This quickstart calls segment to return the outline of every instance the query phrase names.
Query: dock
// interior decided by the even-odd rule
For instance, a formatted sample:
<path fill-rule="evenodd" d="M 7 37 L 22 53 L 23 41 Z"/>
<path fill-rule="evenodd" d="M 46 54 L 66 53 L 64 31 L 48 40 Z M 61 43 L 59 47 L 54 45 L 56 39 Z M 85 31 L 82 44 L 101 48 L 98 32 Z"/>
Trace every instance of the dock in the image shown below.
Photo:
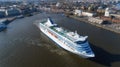
<path fill-rule="evenodd" d="M 92 23 L 88 21 L 88 18 L 81 18 L 76 16 L 70 15 L 69 16 L 69 17 L 80 21 L 83 22 L 88 23 L 97 27 L 107 30 L 117 33 L 119 33 L 120 35 L 120 30 L 114 28 L 109 26 L 110 25 L 103 25 L 95 23 Z"/>

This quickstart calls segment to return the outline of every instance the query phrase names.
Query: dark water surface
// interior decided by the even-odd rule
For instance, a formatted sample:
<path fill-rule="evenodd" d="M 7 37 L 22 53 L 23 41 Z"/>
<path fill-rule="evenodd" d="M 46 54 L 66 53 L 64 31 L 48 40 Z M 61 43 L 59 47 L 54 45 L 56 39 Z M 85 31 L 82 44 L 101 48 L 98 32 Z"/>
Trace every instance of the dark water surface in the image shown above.
<path fill-rule="evenodd" d="M 0 32 L 0 67 L 119 67 L 120 65 L 120 34 L 118 34 L 101 29 L 86 23 L 80 22 L 71 18 L 68 18 L 61 14 L 48 14 L 42 13 L 34 16 L 28 17 L 22 19 L 18 19 L 9 24 L 7 30 Z M 84 35 L 88 35 L 89 37 L 88 39 L 91 44 L 91 47 L 95 53 L 96 57 L 95 58 L 85 59 L 71 53 L 55 45 L 55 43 L 43 34 L 33 23 L 37 20 L 45 19 L 48 16 L 52 17 L 55 22 L 61 26 L 73 31 L 77 30 L 79 34 Z"/>

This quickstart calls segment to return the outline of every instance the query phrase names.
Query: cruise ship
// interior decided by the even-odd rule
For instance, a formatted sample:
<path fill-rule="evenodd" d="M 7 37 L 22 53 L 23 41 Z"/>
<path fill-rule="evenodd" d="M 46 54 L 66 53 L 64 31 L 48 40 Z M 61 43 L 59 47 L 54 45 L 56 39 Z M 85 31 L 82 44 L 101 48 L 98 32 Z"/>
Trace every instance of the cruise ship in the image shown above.
<path fill-rule="evenodd" d="M 96 57 L 95 56 L 95 55 L 91 48 L 90 48 L 87 38 L 89 37 L 87 36 L 81 36 L 76 32 L 78 31 L 72 32 L 64 28 L 59 26 L 55 23 L 53 22 L 51 18 L 49 18 L 40 22 L 39 23 L 38 27 L 39 27 L 41 31 L 58 45 L 66 50 L 78 55 L 84 58 Z"/>

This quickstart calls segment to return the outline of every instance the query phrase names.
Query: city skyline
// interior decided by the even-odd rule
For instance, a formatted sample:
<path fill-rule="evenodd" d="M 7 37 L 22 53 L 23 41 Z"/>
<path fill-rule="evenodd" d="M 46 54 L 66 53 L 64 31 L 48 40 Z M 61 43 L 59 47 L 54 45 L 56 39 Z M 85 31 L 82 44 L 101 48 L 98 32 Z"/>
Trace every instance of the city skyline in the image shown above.
<path fill-rule="evenodd" d="M 115 2 L 119 1 L 120 1 L 120 0 L 61 0 L 64 1 L 85 1 L 83 2 L 90 1 L 94 1 L 92 2 L 101 1 L 105 1 L 103 2 L 107 1 L 105 2 L 110 1 L 117 1 Z M 28 1 L 62 1 L 60 0 L 25 0 Z M 1 1 L 25 1 L 23 0 L 0 0 Z"/>

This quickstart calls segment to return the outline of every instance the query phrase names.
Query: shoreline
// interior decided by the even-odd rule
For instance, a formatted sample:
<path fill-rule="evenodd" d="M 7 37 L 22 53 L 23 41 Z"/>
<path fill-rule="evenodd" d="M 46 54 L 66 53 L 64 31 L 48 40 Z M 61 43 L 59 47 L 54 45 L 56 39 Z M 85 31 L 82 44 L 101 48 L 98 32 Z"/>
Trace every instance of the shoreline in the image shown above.
<path fill-rule="evenodd" d="M 92 23 L 87 20 L 83 18 L 80 18 L 75 16 L 69 15 L 68 17 L 75 19 L 82 22 L 88 23 L 92 25 L 106 30 L 116 33 L 120 34 L 120 30 L 115 29 L 111 27 L 106 26 L 108 25 L 103 25 Z"/>

